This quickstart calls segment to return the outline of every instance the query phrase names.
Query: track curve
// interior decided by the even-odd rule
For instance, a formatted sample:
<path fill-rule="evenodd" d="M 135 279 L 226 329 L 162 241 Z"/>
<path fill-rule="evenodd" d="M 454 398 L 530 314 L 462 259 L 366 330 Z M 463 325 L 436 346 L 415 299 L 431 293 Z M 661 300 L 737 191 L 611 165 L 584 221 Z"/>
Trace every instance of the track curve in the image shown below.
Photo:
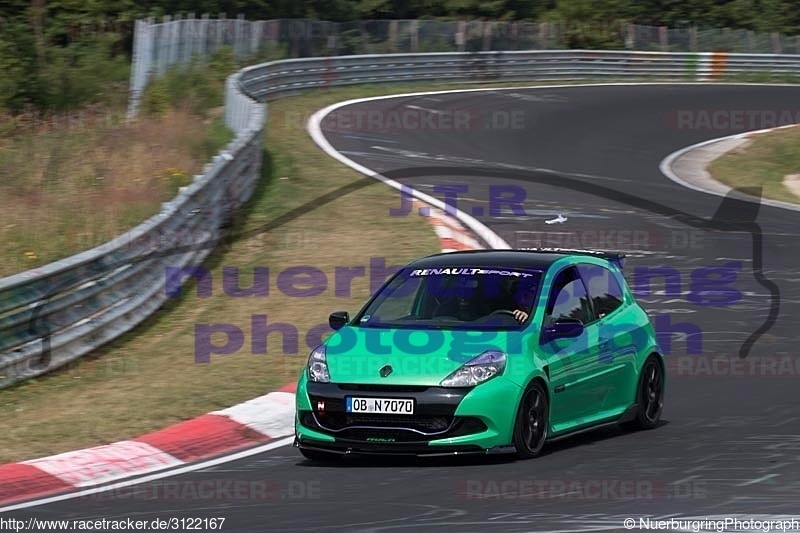
<path fill-rule="evenodd" d="M 356 131 L 335 127 L 336 119 L 322 124 L 329 143 L 355 162 L 442 197 L 434 185 L 462 186 L 458 207 L 471 213 L 515 247 L 532 246 L 536 238 L 571 231 L 586 237 L 593 231 L 644 230 L 648 245 L 630 257 L 626 268 L 671 267 L 680 274 L 680 292 L 676 296 L 655 290 L 639 299 L 654 315 L 692 323 L 701 330 L 702 353 L 691 361 L 705 360 L 708 366 L 671 368 L 662 428 L 634 434 L 608 428 L 552 444 L 544 458 L 522 462 L 499 459 L 428 461 L 358 461 L 336 466 L 318 466 L 305 462 L 294 449 L 284 448 L 172 478 L 185 486 L 202 481 L 265 482 L 275 489 L 268 498 L 87 498 L 32 508 L 14 515 L 48 518 L 104 518 L 226 517 L 225 531 L 330 530 L 382 531 L 442 527 L 464 531 L 622 531 L 623 518 L 646 516 L 775 516 L 797 512 L 800 495 L 800 413 L 794 321 L 800 305 L 800 277 L 796 273 L 797 213 L 763 206 L 754 214 L 737 204 L 716 219 L 722 222 L 754 215 L 754 225 L 726 229 L 697 223 L 713 219 L 721 198 L 682 188 L 661 175 L 657 166 L 665 156 L 679 148 L 738 130 L 679 129 L 670 121 L 678 110 L 794 109 L 800 88 L 738 85 L 660 85 L 656 84 L 495 90 L 418 95 L 365 102 L 339 108 L 335 113 L 376 112 L 410 109 L 436 114 L 459 109 L 484 116 L 522 117 L 515 127 L 445 131 L 429 129 Z M 692 272 L 729 263 L 741 263 L 734 286 L 742 297 L 720 308 L 690 302 Z M 524 216 L 504 209 L 488 217 L 490 186 L 524 187 Z M 796 373 L 784 369 L 780 376 L 753 369 L 751 360 L 794 360 Z M 738 363 L 741 348 L 773 310 L 778 318 L 752 343 L 745 363 Z M 676 338 L 672 343 L 672 357 L 687 353 L 687 343 Z M 779 309 L 760 276 L 779 289 Z M 564 224 L 544 224 L 560 213 L 568 219 Z"/>

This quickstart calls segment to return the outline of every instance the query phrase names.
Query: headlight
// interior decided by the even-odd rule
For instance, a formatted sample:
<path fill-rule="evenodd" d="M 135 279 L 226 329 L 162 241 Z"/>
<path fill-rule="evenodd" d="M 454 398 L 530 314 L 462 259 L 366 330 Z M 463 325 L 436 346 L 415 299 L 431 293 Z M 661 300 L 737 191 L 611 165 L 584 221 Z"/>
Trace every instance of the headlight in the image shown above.
<path fill-rule="evenodd" d="M 311 352 L 307 364 L 307 371 L 309 380 L 314 382 L 329 383 L 330 379 L 326 357 L 326 345 L 320 345 Z"/>
<path fill-rule="evenodd" d="M 502 374 L 505 368 L 506 362 L 506 355 L 502 352 L 495 350 L 488 350 L 476 357 L 466 363 L 443 380 L 440 385 L 444 387 L 470 387 L 486 381 L 497 375 Z"/>

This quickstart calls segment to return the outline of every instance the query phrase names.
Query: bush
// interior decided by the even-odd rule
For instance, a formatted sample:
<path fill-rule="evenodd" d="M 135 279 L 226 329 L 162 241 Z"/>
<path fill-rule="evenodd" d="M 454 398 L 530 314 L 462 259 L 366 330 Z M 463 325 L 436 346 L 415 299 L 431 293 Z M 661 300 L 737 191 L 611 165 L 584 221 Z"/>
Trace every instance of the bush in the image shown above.
<path fill-rule="evenodd" d="M 197 115 L 208 117 L 211 110 L 224 105 L 224 84 L 227 76 L 241 67 L 233 58 L 231 49 L 223 48 L 216 52 L 207 63 L 197 60 L 185 65 L 174 65 L 162 76 L 152 78 L 142 96 L 141 107 L 142 112 L 152 114 L 160 114 L 170 107 L 186 109 Z"/>
<path fill-rule="evenodd" d="M 77 41 L 64 46 L 52 45 L 37 48 L 29 31 L 23 26 L 10 24 L 0 36 L 0 108 L 19 109 L 31 106 L 43 111 L 62 111 L 79 108 L 91 104 L 105 104 L 123 102 L 126 96 L 130 67 L 126 55 L 112 51 L 118 36 L 106 35 L 87 41 Z"/>
<path fill-rule="evenodd" d="M 142 94 L 140 105 L 141 112 L 148 115 L 159 115 L 165 113 L 169 108 L 171 104 L 170 100 L 170 96 L 167 85 L 166 80 L 162 78 L 150 82 Z"/>

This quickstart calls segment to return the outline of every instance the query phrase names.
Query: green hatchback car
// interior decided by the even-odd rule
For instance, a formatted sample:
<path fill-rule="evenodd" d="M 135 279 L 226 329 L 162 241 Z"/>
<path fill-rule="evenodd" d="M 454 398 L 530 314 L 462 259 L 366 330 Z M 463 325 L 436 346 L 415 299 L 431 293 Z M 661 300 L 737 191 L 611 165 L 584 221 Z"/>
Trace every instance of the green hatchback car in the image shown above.
<path fill-rule="evenodd" d="M 311 353 L 296 388 L 296 446 L 307 459 L 320 460 L 348 454 L 396 454 L 429 455 L 508 452 L 524 459 L 540 455 L 546 442 L 605 424 L 619 423 L 636 428 L 655 428 L 662 413 L 665 384 L 665 364 L 648 316 L 634 298 L 622 273 L 623 255 L 608 252 L 550 249 L 530 250 L 476 251 L 439 254 L 413 261 L 388 280 L 352 319 L 347 312 L 333 312 L 328 319 L 335 332 Z"/>

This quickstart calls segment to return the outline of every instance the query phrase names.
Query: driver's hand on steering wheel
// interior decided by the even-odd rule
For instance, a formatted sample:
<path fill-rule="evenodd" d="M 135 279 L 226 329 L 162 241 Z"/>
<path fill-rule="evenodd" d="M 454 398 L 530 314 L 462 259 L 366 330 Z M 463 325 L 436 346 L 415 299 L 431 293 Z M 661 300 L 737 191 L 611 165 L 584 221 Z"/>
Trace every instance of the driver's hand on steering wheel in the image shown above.
<path fill-rule="evenodd" d="M 513 315 L 516 320 L 521 324 L 525 322 L 527 319 L 529 315 L 525 311 L 518 309 L 513 311 Z"/>

